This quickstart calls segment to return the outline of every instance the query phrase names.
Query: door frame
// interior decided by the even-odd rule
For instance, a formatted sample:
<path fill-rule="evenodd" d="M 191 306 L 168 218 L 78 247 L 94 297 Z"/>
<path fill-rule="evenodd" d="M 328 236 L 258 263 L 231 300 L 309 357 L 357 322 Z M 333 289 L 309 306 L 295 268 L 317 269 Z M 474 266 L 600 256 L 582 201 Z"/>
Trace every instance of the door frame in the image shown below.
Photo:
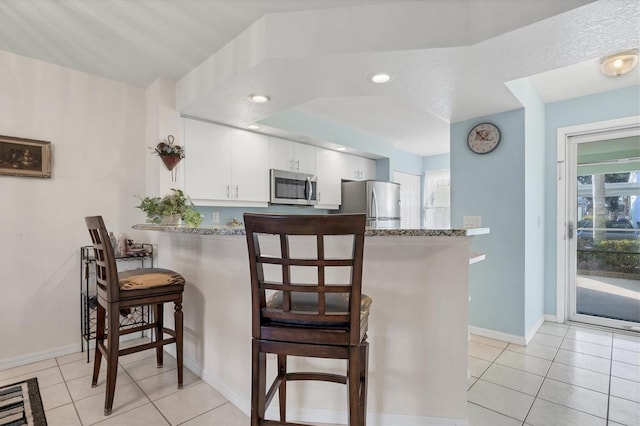
<path fill-rule="evenodd" d="M 571 271 L 576 269 L 574 264 L 568 265 L 571 258 L 575 264 L 575 256 L 571 257 L 572 243 L 567 237 L 568 226 L 573 211 L 568 202 L 568 198 L 571 194 L 570 185 L 567 178 L 571 175 L 573 164 L 576 153 L 572 152 L 572 141 L 579 137 L 579 142 L 587 142 L 626 136 L 640 128 L 640 116 L 632 116 L 623 118 L 559 128 L 557 130 L 556 150 L 557 154 L 556 173 L 557 194 L 556 233 L 556 322 L 564 323 L 569 317 L 570 309 L 569 286 L 571 278 Z"/>

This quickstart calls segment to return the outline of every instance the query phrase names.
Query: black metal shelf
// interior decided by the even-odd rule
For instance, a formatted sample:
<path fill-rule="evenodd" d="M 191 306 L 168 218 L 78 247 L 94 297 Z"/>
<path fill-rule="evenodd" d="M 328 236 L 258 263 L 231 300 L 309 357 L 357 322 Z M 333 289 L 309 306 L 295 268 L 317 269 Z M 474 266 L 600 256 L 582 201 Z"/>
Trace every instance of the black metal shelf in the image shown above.
<path fill-rule="evenodd" d="M 97 304 L 95 270 L 95 262 L 93 246 L 82 246 L 80 260 L 80 283 L 81 323 L 81 351 L 84 352 L 85 342 L 87 347 L 87 362 L 89 362 L 89 342 L 95 338 L 96 326 L 96 310 Z M 142 324 L 150 323 L 150 306 L 143 306 L 135 308 L 120 311 L 120 328 L 125 329 Z M 150 267 L 154 267 L 154 246 L 150 244 L 141 244 L 140 246 L 145 252 L 138 252 L 125 255 L 116 255 L 116 261 L 119 265 L 123 262 L 138 262 L 139 268 Z"/>

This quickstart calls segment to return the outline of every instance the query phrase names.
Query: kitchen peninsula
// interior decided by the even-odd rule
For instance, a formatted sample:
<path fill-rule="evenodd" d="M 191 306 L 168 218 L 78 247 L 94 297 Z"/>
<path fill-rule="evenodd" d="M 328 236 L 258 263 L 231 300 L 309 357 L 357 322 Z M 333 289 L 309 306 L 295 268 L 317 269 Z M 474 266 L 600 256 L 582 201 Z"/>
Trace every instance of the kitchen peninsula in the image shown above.
<path fill-rule="evenodd" d="M 372 425 L 417 425 L 459 422 L 466 418 L 469 264 L 483 259 L 483 255 L 472 255 L 469 250 L 473 237 L 489 233 L 489 228 L 442 230 L 366 230 L 362 291 L 373 298 L 368 333 L 370 348 L 368 400 L 368 417 Z M 152 235 L 160 247 L 158 264 L 181 272 L 187 280 L 184 304 L 184 334 L 185 364 L 247 414 L 250 410 L 251 358 L 250 290 L 248 258 L 243 228 L 191 228 L 145 224 L 132 227 L 137 230 L 162 231 Z M 331 423 L 345 422 L 345 388 L 328 383 L 294 383 L 288 393 L 291 420 Z M 344 362 L 324 360 L 296 360 L 292 368 L 305 371 L 305 361 L 331 370 L 344 369 Z M 306 386 L 304 392 L 298 392 L 299 386 Z"/>

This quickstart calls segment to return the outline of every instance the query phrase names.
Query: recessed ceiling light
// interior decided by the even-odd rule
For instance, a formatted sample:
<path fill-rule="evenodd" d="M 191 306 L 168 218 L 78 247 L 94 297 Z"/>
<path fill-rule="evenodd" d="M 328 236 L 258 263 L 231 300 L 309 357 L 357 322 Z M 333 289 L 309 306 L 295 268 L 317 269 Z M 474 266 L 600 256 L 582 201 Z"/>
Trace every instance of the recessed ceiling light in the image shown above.
<path fill-rule="evenodd" d="M 346 148 L 341 146 L 339 147 L 337 147 L 336 150 L 339 151 L 346 151 Z"/>
<path fill-rule="evenodd" d="M 392 76 L 390 74 L 384 73 L 376 73 L 371 76 L 370 79 L 373 83 L 381 84 L 390 82 L 392 80 Z"/>
<path fill-rule="evenodd" d="M 613 77 L 618 77 L 627 73 L 635 67 L 638 61 L 638 49 L 632 49 L 630 50 L 603 57 L 601 60 L 601 70 L 605 75 Z"/>
<path fill-rule="evenodd" d="M 255 94 L 250 96 L 250 100 L 253 102 L 258 103 L 264 103 L 269 101 L 270 99 L 269 97 L 265 95 Z"/>
<path fill-rule="evenodd" d="M 246 127 L 251 130 L 256 130 L 260 129 L 260 126 L 255 124 L 251 124 Z"/>

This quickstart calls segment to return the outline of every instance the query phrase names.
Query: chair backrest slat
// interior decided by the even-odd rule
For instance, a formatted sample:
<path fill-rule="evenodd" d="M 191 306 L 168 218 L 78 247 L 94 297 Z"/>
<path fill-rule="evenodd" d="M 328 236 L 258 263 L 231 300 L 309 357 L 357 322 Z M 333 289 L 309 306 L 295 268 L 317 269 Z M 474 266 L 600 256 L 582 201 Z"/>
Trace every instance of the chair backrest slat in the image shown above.
<path fill-rule="evenodd" d="M 327 215 L 271 215 L 246 213 L 244 217 L 250 264 L 252 304 L 252 327 L 253 337 L 260 338 L 260 327 L 273 320 L 288 321 L 302 321 L 315 326 L 344 324 L 355 334 L 359 333 L 365 214 Z M 317 298 L 317 312 L 297 307 L 293 296 L 303 294 Z M 343 297 L 344 312 L 335 311 L 335 305 L 328 302 L 329 295 Z M 267 309 L 267 299 L 275 292 L 282 302 L 276 310 L 272 305 Z M 345 269 L 349 272 L 340 276 L 339 284 L 330 280 L 336 273 L 335 269 Z M 328 239 L 333 236 L 351 237 L 331 244 Z M 276 267 L 281 275 L 275 279 L 268 272 L 274 272 Z M 315 257 L 309 258 L 308 250 L 316 250 Z M 297 269 L 304 270 L 302 281 L 297 274 Z M 304 237 L 304 244 L 290 239 Z M 352 340 L 358 343 L 360 336 L 354 335 Z M 302 246 L 305 256 L 297 254 Z M 339 256 L 334 252 L 339 246 Z M 275 240 L 266 238 L 275 235 Z M 308 242 L 314 238 L 314 243 Z"/>
<path fill-rule="evenodd" d="M 119 301 L 120 293 L 114 250 L 111 243 L 107 229 L 101 216 L 85 217 L 86 225 L 90 234 L 93 245 L 96 269 L 96 281 L 101 293 L 104 293 L 108 302 Z"/>

